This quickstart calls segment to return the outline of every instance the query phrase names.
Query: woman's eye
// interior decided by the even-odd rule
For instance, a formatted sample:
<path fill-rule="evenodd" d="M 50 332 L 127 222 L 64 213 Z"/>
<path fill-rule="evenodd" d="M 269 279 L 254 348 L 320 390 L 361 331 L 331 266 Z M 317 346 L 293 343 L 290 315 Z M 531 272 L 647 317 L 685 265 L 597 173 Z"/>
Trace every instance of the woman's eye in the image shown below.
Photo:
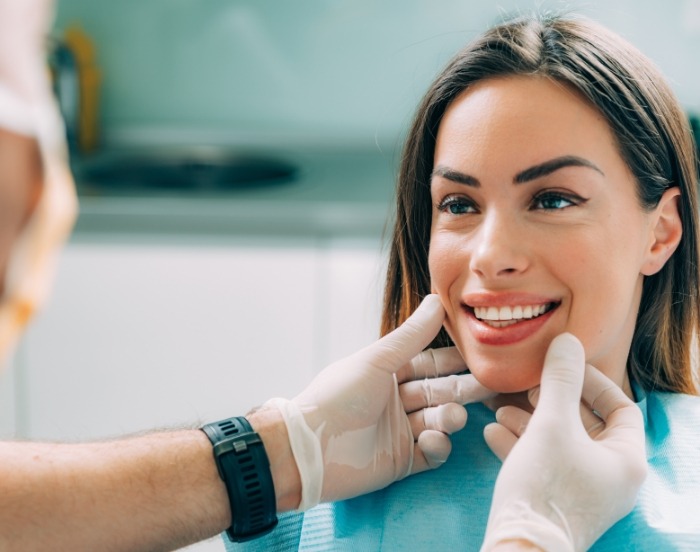
<path fill-rule="evenodd" d="M 475 213 L 476 209 L 473 202 L 462 197 L 448 196 L 438 205 L 438 209 L 442 212 L 446 212 L 453 215 L 458 215 Z"/>
<path fill-rule="evenodd" d="M 575 198 L 569 197 L 556 193 L 545 193 L 534 198 L 532 207 L 533 209 L 550 210 L 559 210 L 580 204 L 580 201 Z"/>

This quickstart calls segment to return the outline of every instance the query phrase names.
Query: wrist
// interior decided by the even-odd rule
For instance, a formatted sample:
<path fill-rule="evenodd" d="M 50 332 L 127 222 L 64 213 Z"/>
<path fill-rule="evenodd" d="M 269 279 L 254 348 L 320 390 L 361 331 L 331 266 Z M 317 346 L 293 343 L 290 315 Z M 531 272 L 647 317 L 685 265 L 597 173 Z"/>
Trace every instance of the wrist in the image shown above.
<path fill-rule="evenodd" d="M 216 498 L 210 502 L 216 508 L 209 512 L 216 529 L 212 534 L 212 536 L 222 532 L 228 528 L 231 524 L 232 514 L 228 497 L 228 493 L 225 484 L 219 474 L 215 459 L 212 453 L 212 446 L 210 441 L 203 431 L 198 429 L 194 430 L 188 430 L 188 434 L 192 436 L 201 451 L 200 456 L 202 459 L 201 465 L 206 466 L 206 485 L 210 490 L 208 496 Z"/>
<path fill-rule="evenodd" d="M 524 500 L 515 500 L 507 504 L 493 505 L 488 523 L 484 542 L 481 549 L 482 552 L 517 550 L 534 550 L 575 552 L 574 539 L 566 521 L 561 515 L 555 516 L 561 524 L 535 510 L 532 504 Z"/>
<path fill-rule="evenodd" d="M 489 550 L 489 552 L 519 552 L 523 551 L 544 552 L 543 549 L 529 541 L 524 539 L 508 539 L 493 544 L 493 545 Z"/>
<path fill-rule="evenodd" d="M 247 415 L 248 420 L 253 428 L 260 436 L 267 451 L 275 490 L 277 505 L 277 512 L 284 512 L 296 509 L 301 501 L 301 479 L 291 447 L 288 432 L 283 416 L 276 408 L 263 408 Z"/>
<path fill-rule="evenodd" d="M 226 487 L 232 515 L 232 524 L 226 532 L 231 542 L 243 542 L 260 537 L 272 531 L 279 521 L 276 515 L 276 497 L 267 452 L 260 436 L 252 427 L 246 417 L 234 417 L 206 424 L 200 428 L 211 441 L 218 472 Z"/>

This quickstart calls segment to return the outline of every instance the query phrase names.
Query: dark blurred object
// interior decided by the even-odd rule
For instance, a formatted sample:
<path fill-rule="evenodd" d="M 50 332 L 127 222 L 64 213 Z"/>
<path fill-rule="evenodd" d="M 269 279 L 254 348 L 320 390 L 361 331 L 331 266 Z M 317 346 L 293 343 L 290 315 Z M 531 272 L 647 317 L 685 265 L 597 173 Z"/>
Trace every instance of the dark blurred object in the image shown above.
<path fill-rule="evenodd" d="M 691 129 L 696 145 L 696 149 L 700 149 L 700 116 L 693 114 L 689 115 L 689 120 Z"/>
<path fill-rule="evenodd" d="M 696 148 L 698 161 L 698 172 L 700 172 L 700 116 L 693 114 L 689 114 L 689 121 Z"/>
<path fill-rule="evenodd" d="M 144 190 L 221 191 L 291 182 L 296 174 L 296 167 L 287 161 L 266 155 L 243 153 L 226 148 L 194 146 L 174 148 L 114 151 L 86 158 L 75 166 L 75 176 L 78 183 L 89 191 L 109 192 Z"/>
<path fill-rule="evenodd" d="M 62 117 L 65 124 L 67 141 L 72 151 L 76 148 L 79 116 L 79 107 L 80 101 L 78 71 L 77 61 L 72 50 L 62 42 L 57 41 L 53 44 L 50 54 L 49 61 L 51 69 L 54 90 Z"/>

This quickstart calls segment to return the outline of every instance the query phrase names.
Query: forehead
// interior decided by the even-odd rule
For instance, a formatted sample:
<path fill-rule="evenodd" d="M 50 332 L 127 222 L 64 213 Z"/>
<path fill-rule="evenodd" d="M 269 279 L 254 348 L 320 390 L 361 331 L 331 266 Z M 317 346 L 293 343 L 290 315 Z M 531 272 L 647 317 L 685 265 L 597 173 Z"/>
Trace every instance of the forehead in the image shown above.
<path fill-rule="evenodd" d="M 439 126 L 435 152 L 436 160 L 454 164 L 466 158 L 497 157 L 503 154 L 513 163 L 530 164 L 561 155 L 579 155 L 611 157 L 621 161 L 613 132 L 602 114 L 577 91 L 570 86 L 547 77 L 531 76 L 509 76 L 483 80 L 470 87 L 457 96 L 448 107 Z"/>

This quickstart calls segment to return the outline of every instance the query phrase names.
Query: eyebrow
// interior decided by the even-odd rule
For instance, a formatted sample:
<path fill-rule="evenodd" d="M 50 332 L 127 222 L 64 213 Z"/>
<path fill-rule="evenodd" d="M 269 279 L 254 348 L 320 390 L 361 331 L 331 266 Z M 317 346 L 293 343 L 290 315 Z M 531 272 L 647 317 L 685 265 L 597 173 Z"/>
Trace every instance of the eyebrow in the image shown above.
<path fill-rule="evenodd" d="M 584 158 L 571 155 L 566 155 L 552 159 L 519 172 L 513 179 L 514 184 L 526 183 L 536 179 L 544 177 L 566 167 L 583 167 L 592 169 L 604 176 L 604 172 L 594 163 Z M 431 173 L 431 178 L 435 176 L 439 176 L 457 183 L 473 187 L 480 187 L 481 184 L 477 178 L 442 165 L 438 165 Z"/>

